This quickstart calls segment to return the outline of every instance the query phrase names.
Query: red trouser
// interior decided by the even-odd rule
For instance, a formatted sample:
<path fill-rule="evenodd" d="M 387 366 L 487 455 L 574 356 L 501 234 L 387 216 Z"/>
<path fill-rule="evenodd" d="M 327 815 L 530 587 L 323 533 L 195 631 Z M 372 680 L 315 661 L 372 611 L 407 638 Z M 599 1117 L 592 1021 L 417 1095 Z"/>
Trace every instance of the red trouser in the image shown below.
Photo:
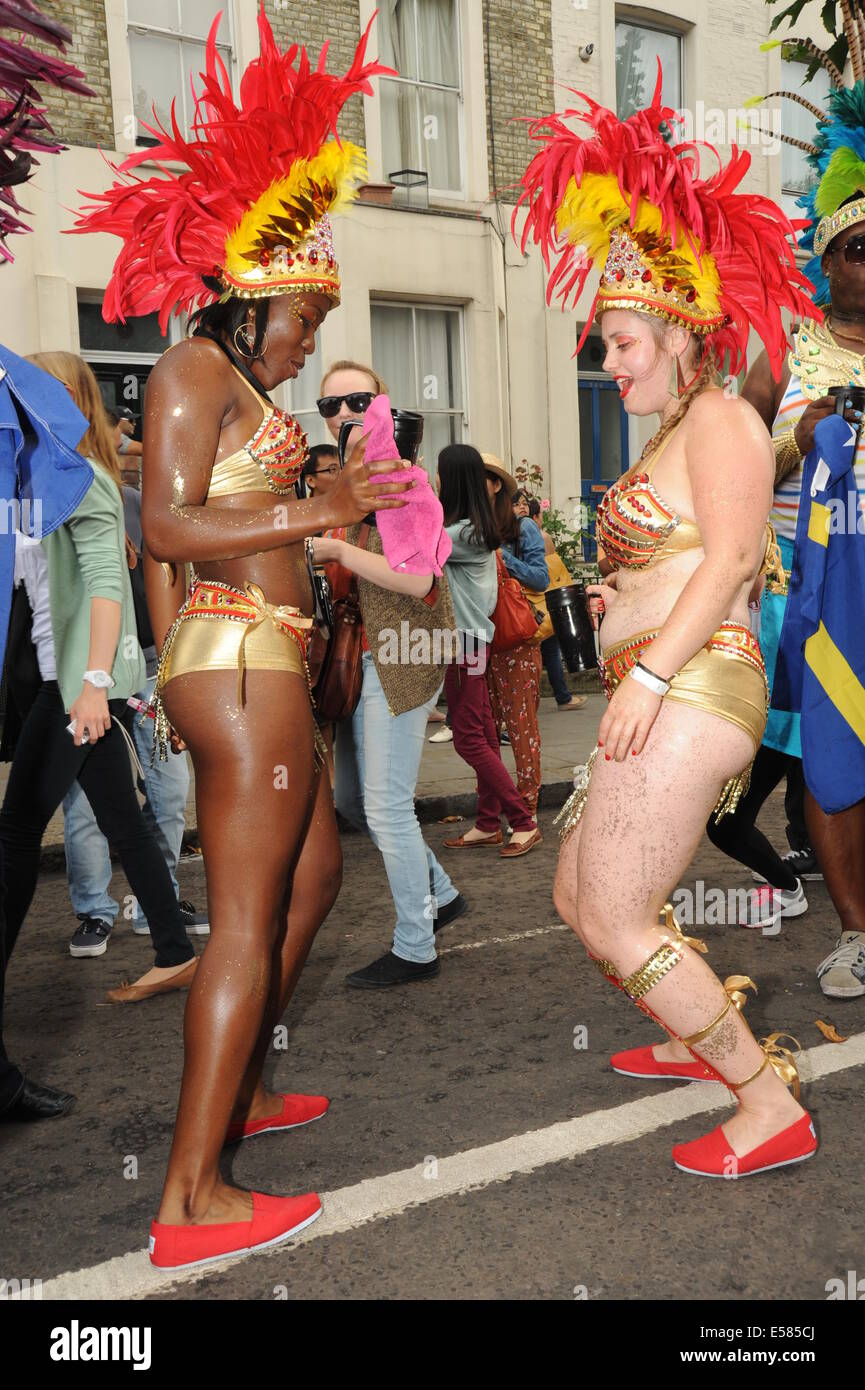
<path fill-rule="evenodd" d="M 493 716 L 497 724 L 503 723 L 508 733 L 516 764 L 517 786 L 531 814 L 536 812 L 541 781 L 541 749 L 538 716 L 542 662 L 540 650 L 537 645 L 525 643 L 510 651 L 491 653 L 488 666 L 488 678 Z"/>
<path fill-rule="evenodd" d="M 454 748 L 476 773 L 478 786 L 477 829 L 492 834 L 500 828 L 500 818 L 504 814 L 513 831 L 531 831 L 536 825 L 502 760 L 484 670 L 485 662 L 481 661 L 478 668 L 457 664 L 449 665 L 446 670 L 445 689 L 452 725 Z"/>

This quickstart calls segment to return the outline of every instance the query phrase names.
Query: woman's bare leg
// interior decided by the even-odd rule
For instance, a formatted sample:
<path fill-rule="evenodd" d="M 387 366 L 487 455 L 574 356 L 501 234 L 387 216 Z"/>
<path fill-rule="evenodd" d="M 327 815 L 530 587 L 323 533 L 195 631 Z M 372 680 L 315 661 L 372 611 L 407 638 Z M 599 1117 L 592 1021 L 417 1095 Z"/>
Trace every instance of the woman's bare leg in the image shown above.
<path fill-rule="evenodd" d="M 251 1219 L 252 1196 L 222 1182 L 218 1165 L 228 1123 L 244 1076 L 260 1034 L 271 991 L 273 961 L 284 920 L 283 910 L 289 878 L 310 816 L 316 789 L 312 719 L 305 682 L 292 672 L 247 671 L 245 706 L 237 709 L 237 678 L 233 672 L 199 672 L 176 678 L 165 690 L 166 713 L 188 744 L 195 768 L 198 826 L 207 877 L 211 933 L 190 992 L 184 1022 L 185 1063 L 174 1137 L 158 1220 L 170 1224 L 227 1222 Z"/>
<path fill-rule="evenodd" d="M 611 961 L 622 978 L 639 969 L 666 938 L 658 916 L 694 855 L 708 817 L 725 782 L 742 768 L 753 751 L 750 738 L 735 726 L 708 713 L 665 702 L 641 754 L 620 763 L 597 760 L 575 850 L 567 843 L 561 859 L 554 892 L 556 907 L 594 955 Z M 720 1013 L 728 999 L 720 982 L 700 955 L 685 947 L 682 959 L 650 991 L 645 1002 L 660 1021 L 681 1039 L 698 1032 Z M 792 1123 L 804 1113 L 769 1066 L 741 1093 L 738 1110 L 723 1126 L 733 1151 L 741 1156 Z M 722 1023 L 692 1049 L 732 1083 L 750 1076 L 764 1060 L 762 1051 L 741 1016 L 732 1008 Z"/>
<path fill-rule="evenodd" d="M 342 855 L 329 778 L 326 771 L 318 769 L 317 792 L 290 882 L 284 928 L 277 943 L 271 978 L 271 989 L 259 1036 L 243 1078 L 232 1115 L 232 1121 L 257 1120 L 280 1112 L 282 1096 L 265 1091 L 261 1073 L 273 1040 L 273 1032 L 288 1006 L 315 936 L 336 900 L 342 881 Z"/>

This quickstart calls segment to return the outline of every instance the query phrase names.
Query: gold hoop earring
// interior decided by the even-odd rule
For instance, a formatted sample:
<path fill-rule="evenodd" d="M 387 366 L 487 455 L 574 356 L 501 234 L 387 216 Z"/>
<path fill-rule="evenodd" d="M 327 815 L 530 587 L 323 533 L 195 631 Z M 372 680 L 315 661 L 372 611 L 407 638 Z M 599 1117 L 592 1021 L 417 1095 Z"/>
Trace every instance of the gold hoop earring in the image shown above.
<path fill-rule="evenodd" d="M 248 331 L 248 327 L 242 324 L 235 329 L 233 337 L 234 346 L 240 356 L 250 358 L 252 357 L 251 346 Z M 246 347 L 242 347 L 238 341 L 238 334 L 242 334 Z"/>
<path fill-rule="evenodd" d="M 234 345 L 239 355 L 250 359 L 261 358 L 265 355 L 268 349 L 268 334 L 266 329 L 258 354 L 254 354 L 252 350 L 255 341 L 250 341 L 249 332 L 249 326 L 239 325 L 234 334 Z M 239 345 L 237 339 L 238 333 L 242 333 L 246 346 L 246 350 Z"/>

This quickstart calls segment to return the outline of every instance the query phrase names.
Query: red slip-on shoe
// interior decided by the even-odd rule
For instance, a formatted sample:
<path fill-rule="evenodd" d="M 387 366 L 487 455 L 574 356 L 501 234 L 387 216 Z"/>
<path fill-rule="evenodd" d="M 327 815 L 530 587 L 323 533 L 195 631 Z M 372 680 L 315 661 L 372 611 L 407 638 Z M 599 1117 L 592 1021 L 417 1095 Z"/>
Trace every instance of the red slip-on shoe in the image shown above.
<path fill-rule="evenodd" d="M 285 1241 L 312 1223 L 322 1213 L 322 1204 L 317 1194 L 311 1193 L 298 1197 L 277 1197 L 253 1192 L 253 1215 L 250 1221 L 218 1224 L 172 1225 L 152 1221 L 149 1247 L 151 1264 L 161 1269 L 179 1269 L 203 1265 L 231 1256 L 241 1256 Z"/>
<path fill-rule="evenodd" d="M 272 1116 L 265 1117 L 259 1120 L 230 1124 L 226 1136 L 226 1143 L 233 1143 L 258 1134 L 291 1129 L 302 1126 L 320 1118 L 326 1113 L 329 1107 L 329 1099 L 323 1096 L 311 1096 L 299 1094 L 284 1094 L 282 1111 Z"/>
<path fill-rule="evenodd" d="M 741 1157 L 734 1155 L 720 1125 L 708 1135 L 691 1142 L 675 1146 L 672 1151 L 673 1161 L 680 1170 L 696 1175 L 725 1178 L 736 1178 L 802 1162 L 813 1156 L 819 1146 L 811 1116 L 806 1112 L 798 1121 Z"/>
<path fill-rule="evenodd" d="M 697 1059 L 686 1063 L 660 1062 L 654 1058 L 652 1046 L 644 1046 L 617 1053 L 610 1058 L 612 1069 L 621 1075 L 643 1079 L 660 1079 L 690 1081 L 714 1081 L 719 1079 L 711 1069 Z"/>

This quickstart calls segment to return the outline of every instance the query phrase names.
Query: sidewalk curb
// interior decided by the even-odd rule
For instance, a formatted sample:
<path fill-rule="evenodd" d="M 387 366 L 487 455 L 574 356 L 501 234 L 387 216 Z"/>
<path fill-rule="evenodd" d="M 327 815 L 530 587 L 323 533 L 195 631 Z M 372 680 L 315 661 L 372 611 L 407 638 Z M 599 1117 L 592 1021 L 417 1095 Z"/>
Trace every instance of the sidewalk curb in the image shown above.
<path fill-rule="evenodd" d="M 448 795 L 429 795 L 418 798 L 416 802 L 416 811 L 420 824 L 430 824 L 439 822 L 447 816 L 471 817 L 476 809 L 476 794 L 472 792 L 461 792 Z M 563 805 L 573 788 L 571 780 L 561 780 L 542 784 L 539 801 L 539 809 L 544 810 L 558 809 Z M 40 858 L 40 873 L 66 873 L 65 851 L 62 843 L 43 845 Z M 353 827 L 339 817 L 340 832 L 351 834 L 356 833 Z M 188 827 L 188 831 L 195 831 L 195 825 Z"/>

